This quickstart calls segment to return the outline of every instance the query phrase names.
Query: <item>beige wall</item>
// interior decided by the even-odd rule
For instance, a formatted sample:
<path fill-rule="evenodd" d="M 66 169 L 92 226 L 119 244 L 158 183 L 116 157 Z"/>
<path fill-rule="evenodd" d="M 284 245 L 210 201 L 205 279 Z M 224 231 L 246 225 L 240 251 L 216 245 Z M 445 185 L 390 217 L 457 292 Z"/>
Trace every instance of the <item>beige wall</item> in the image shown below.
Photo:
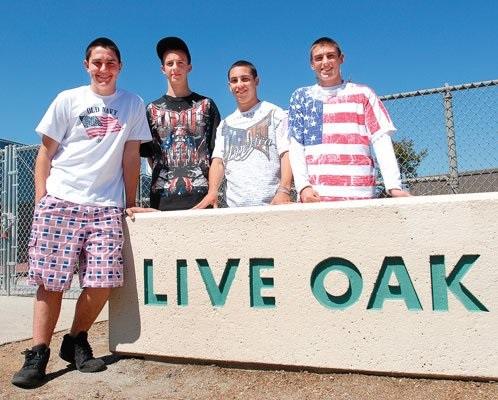
<path fill-rule="evenodd" d="M 137 215 L 135 222 L 127 221 L 129 240 L 126 247 L 126 285 L 114 292 L 110 304 L 110 349 L 120 353 L 219 361 L 271 364 L 391 373 L 491 378 L 498 379 L 498 295 L 498 193 L 475 194 L 251 208 L 169 212 Z M 213 274 L 215 283 L 219 284 L 228 259 L 239 259 L 238 264 L 223 304 L 213 305 L 200 272 Z M 153 286 L 148 301 L 144 296 L 144 260 L 152 260 Z M 255 258 L 272 260 L 273 268 L 262 269 L 261 276 L 274 279 L 263 281 L 270 286 L 260 289 Z M 188 302 L 177 294 L 178 270 L 182 271 L 183 293 L 188 295 Z M 167 304 L 154 304 L 154 295 L 167 295 Z M 261 306 L 262 297 L 270 298 L 269 304 Z M 311 288 L 312 276 L 315 283 L 316 295 Z M 317 265 L 322 266 L 322 275 L 316 272 Z M 336 298 L 330 300 L 325 291 Z"/>

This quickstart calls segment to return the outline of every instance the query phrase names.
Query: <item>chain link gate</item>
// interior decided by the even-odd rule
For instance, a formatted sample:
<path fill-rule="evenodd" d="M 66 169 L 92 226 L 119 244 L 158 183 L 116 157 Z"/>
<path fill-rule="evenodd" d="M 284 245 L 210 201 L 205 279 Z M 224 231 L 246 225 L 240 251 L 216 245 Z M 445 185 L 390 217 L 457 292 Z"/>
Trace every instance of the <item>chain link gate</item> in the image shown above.
<path fill-rule="evenodd" d="M 16 151 L 15 146 L 8 146 L 3 150 L 2 159 L 2 169 L 1 214 L 1 229 L 0 233 L 2 272 L 2 293 L 11 294 L 11 287 L 13 283 L 11 277 L 15 268 L 17 252 L 16 243 L 17 236 L 16 233 L 16 207 L 15 200 L 17 196 L 17 190 Z"/>
<path fill-rule="evenodd" d="M 11 294 L 25 295 L 32 294 L 36 291 L 36 288 L 26 284 L 26 280 L 28 271 L 28 245 L 34 208 L 34 165 L 38 150 L 38 146 L 29 146 L 17 147 L 17 170 L 18 180 L 16 204 L 17 228 L 17 260 L 15 268 L 11 276 L 11 280 L 15 283 L 11 289 Z"/>
<path fill-rule="evenodd" d="M 2 209 L 1 220 L 1 265 L 0 294 L 15 295 L 34 295 L 36 288 L 27 284 L 28 268 L 28 247 L 34 208 L 34 197 L 35 193 L 34 178 L 34 167 L 39 145 L 26 146 L 10 145 L 3 150 L 0 159 L 0 169 L 2 180 L 0 184 L 1 192 L 1 204 Z M 74 279 L 72 288 L 64 293 L 65 298 L 76 298 L 81 291 L 78 285 L 78 279 Z"/>

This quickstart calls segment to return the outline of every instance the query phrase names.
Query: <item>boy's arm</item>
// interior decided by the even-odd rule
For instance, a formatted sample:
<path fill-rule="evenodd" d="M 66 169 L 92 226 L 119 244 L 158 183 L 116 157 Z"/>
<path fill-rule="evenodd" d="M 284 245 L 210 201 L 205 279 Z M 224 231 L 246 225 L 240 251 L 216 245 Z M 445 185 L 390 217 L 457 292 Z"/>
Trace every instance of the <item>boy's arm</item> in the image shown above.
<path fill-rule="evenodd" d="M 273 205 L 282 204 L 286 204 L 291 202 L 290 192 L 292 181 L 292 172 L 290 164 L 289 156 L 289 152 L 287 151 L 280 155 L 280 173 L 281 173 L 279 185 L 271 203 Z"/>
<path fill-rule="evenodd" d="M 210 168 L 209 173 L 208 194 L 192 209 L 202 209 L 207 207 L 211 205 L 216 209 L 218 205 L 218 191 L 223 179 L 225 171 L 222 158 L 217 157 L 212 159 Z"/>
<path fill-rule="evenodd" d="M 289 156 L 294 182 L 299 199 L 303 202 L 320 202 L 319 194 L 313 189 L 309 181 L 308 171 L 305 157 L 304 136 L 304 119 L 302 101 L 302 93 L 297 91 L 292 94 L 290 101 L 289 116 L 289 133 L 290 139 Z"/>
<path fill-rule="evenodd" d="M 276 109 L 274 115 L 276 125 L 275 129 L 276 145 L 279 156 L 280 166 L 280 178 L 279 185 L 271 202 L 271 205 L 291 203 L 292 201 L 291 197 L 292 173 L 289 157 L 289 142 L 288 115 L 282 109 Z"/>
<path fill-rule="evenodd" d="M 122 165 L 123 167 L 123 175 L 125 190 L 125 195 L 126 203 L 125 208 L 135 207 L 136 201 L 137 185 L 138 185 L 140 170 L 140 141 L 136 140 L 126 141 L 124 148 Z"/>
<path fill-rule="evenodd" d="M 304 146 L 291 136 L 291 140 L 289 152 L 290 163 L 292 168 L 296 190 L 298 194 L 298 198 L 304 203 L 311 202 L 319 202 L 320 200 L 319 194 L 314 190 L 309 182 L 306 161 L 305 157 Z"/>
<path fill-rule="evenodd" d="M 35 205 L 46 193 L 46 180 L 50 174 L 51 166 L 51 162 L 58 148 L 59 143 L 46 135 L 42 135 L 42 142 L 39 148 L 35 164 L 35 174 L 34 178 L 35 182 Z"/>
<path fill-rule="evenodd" d="M 395 155 L 390 135 L 386 134 L 380 134 L 373 142 L 372 144 L 383 179 L 386 192 L 393 197 L 406 197 L 411 195 L 409 193 L 401 189 L 401 180 L 399 168 Z"/>
<path fill-rule="evenodd" d="M 217 136 L 221 133 L 218 130 L 221 118 L 219 111 L 216 105 L 212 99 L 211 102 L 210 113 L 211 127 L 211 131 L 209 134 L 210 139 L 208 143 L 208 147 L 210 156 L 211 157 L 215 148 L 216 140 Z"/>
<path fill-rule="evenodd" d="M 133 221 L 134 217 L 134 213 L 151 212 L 158 211 L 158 210 L 151 208 L 136 207 L 136 195 L 140 172 L 140 141 L 136 140 L 126 141 L 124 148 L 122 165 L 123 167 L 123 177 L 124 181 L 126 202 L 125 209 L 126 215 L 130 217 Z"/>

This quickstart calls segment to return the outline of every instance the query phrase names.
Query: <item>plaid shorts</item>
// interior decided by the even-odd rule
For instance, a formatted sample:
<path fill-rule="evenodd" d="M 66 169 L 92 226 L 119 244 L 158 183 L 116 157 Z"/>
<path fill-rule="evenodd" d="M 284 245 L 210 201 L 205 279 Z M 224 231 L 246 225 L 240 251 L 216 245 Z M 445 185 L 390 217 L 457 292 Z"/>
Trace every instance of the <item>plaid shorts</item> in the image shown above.
<path fill-rule="evenodd" d="M 123 266 L 122 251 L 123 241 L 122 218 L 122 211 L 119 207 L 79 205 L 47 195 L 39 201 L 35 208 L 29 247 L 29 270 L 28 283 L 32 285 L 43 285 L 47 291 L 63 291 L 70 288 L 74 271 L 78 267 L 80 287 L 101 288 L 110 288 L 123 286 Z"/>

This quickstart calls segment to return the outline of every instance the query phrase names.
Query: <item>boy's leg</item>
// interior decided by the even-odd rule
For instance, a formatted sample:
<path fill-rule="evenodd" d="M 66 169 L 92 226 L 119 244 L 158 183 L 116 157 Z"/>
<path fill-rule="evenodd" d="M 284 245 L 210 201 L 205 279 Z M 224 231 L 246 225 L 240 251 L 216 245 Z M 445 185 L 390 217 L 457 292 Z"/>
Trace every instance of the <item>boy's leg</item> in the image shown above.
<path fill-rule="evenodd" d="M 45 375 L 45 371 L 50 355 L 50 350 L 49 348 L 52 337 L 60 312 L 62 296 L 62 292 L 52 291 L 46 290 L 43 286 L 39 286 L 34 304 L 33 325 L 33 347 L 22 353 L 25 355 L 25 361 L 21 369 L 12 377 L 12 383 L 17 386 L 24 388 L 33 388 L 41 384 Z"/>
<path fill-rule="evenodd" d="M 83 331 L 88 331 L 100 313 L 108 299 L 110 294 L 111 288 L 90 288 L 84 288 L 78 299 L 76 306 L 74 318 L 70 332 L 70 335 L 74 337 L 79 333 Z"/>
<path fill-rule="evenodd" d="M 87 211 L 88 217 L 88 224 L 86 228 L 87 236 L 84 245 L 79 269 L 80 284 L 84 288 L 77 302 L 73 324 L 70 332 L 72 336 L 88 331 L 98 316 L 108 299 L 112 288 L 123 286 L 123 266 L 122 251 L 123 241 L 122 216 L 121 210 L 115 207 L 89 207 Z"/>
<path fill-rule="evenodd" d="M 62 298 L 63 292 L 50 291 L 46 290 L 43 286 L 39 286 L 38 288 L 34 305 L 33 326 L 33 346 L 44 344 L 49 347 L 54 330 L 60 314 Z"/>
<path fill-rule="evenodd" d="M 72 327 L 70 333 L 64 336 L 59 355 L 62 359 L 75 365 L 78 370 L 82 372 L 97 372 L 106 369 L 105 361 L 93 358 L 93 352 L 89 343 L 87 332 L 91 327 L 97 317 L 108 299 L 111 288 L 85 288 L 78 298 Z"/>
<path fill-rule="evenodd" d="M 76 234 L 81 228 L 76 219 L 79 206 L 50 196 L 44 196 L 35 206 L 32 229 L 29 244 L 29 268 L 28 284 L 39 286 L 34 304 L 33 325 L 33 347 L 24 351 L 25 361 L 22 367 L 14 376 L 12 380 L 12 384 L 25 388 L 35 387 L 42 383 L 50 354 L 49 346 L 60 312 L 63 291 L 69 289 L 73 275 L 73 270 L 79 254 L 82 240 Z"/>
<path fill-rule="evenodd" d="M 87 333 L 104 306 L 108 299 L 112 288 L 122 286 L 123 280 L 123 262 L 121 254 L 123 241 L 122 222 L 122 211 L 115 207 L 99 207 L 87 206 L 86 211 L 87 219 L 85 243 L 84 243 L 79 266 L 80 284 L 84 289 L 78 300 L 72 327 L 70 333 L 64 337 L 59 356 L 69 362 L 74 363 L 77 369 L 82 372 L 96 372 L 105 369 L 105 363 L 100 359 L 94 359 Z"/>

